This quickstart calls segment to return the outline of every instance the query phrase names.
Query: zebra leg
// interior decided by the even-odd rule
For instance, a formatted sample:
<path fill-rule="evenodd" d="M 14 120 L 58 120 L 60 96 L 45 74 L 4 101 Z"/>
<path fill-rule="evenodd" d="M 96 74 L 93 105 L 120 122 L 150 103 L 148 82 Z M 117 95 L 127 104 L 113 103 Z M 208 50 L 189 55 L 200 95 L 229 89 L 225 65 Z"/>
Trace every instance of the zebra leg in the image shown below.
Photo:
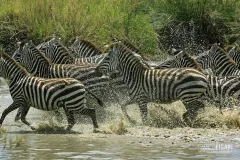
<path fill-rule="evenodd" d="M 70 131 L 76 122 L 75 121 L 74 115 L 72 111 L 70 111 L 65 107 L 63 107 L 67 117 L 68 125 L 66 129 L 68 131 Z"/>
<path fill-rule="evenodd" d="M 204 108 L 204 104 L 202 102 L 198 101 L 192 101 L 194 102 L 184 103 L 184 104 L 187 111 L 183 114 L 183 119 L 185 123 L 191 126 L 192 125 L 191 121 L 192 123 L 192 120 L 196 118 L 198 110 L 201 108 Z"/>
<path fill-rule="evenodd" d="M 138 103 L 141 115 L 142 121 L 144 125 L 147 125 L 147 116 L 148 114 L 147 103 L 143 102 L 139 102 L 141 103 Z"/>
<path fill-rule="evenodd" d="M 130 123 L 135 124 L 136 124 L 136 121 L 131 119 L 129 115 L 128 114 L 126 109 L 127 105 L 129 105 L 133 104 L 131 100 L 129 100 L 123 104 L 121 104 L 121 109 L 124 115 L 128 120 Z"/>
<path fill-rule="evenodd" d="M 31 127 L 32 130 L 35 130 L 35 128 L 31 126 L 31 124 L 26 120 L 26 116 L 30 108 L 31 107 L 26 105 L 25 107 L 21 109 L 21 121 L 25 124 Z"/>
<path fill-rule="evenodd" d="M 55 110 L 54 111 L 57 121 L 61 123 L 63 119 L 63 118 L 62 114 L 59 109 Z"/>
<path fill-rule="evenodd" d="M 17 121 L 21 119 L 20 115 L 21 117 L 22 108 L 19 108 L 15 117 L 15 121 Z"/>
<path fill-rule="evenodd" d="M 3 111 L 0 121 L 0 126 L 1 126 L 6 116 L 11 112 L 16 109 L 20 107 L 22 105 L 19 105 L 19 103 L 15 101 L 16 102 L 14 102 L 7 108 Z"/>
<path fill-rule="evenodd" d="M 95 109 L 91 108 L 85 108 L 79 112 L 83 115 L 87 115 L 91 117 L 93 123 L 94 129 L 94 130 L 98 128 L 99 128 L 96 117 L 96 114 Z"/>

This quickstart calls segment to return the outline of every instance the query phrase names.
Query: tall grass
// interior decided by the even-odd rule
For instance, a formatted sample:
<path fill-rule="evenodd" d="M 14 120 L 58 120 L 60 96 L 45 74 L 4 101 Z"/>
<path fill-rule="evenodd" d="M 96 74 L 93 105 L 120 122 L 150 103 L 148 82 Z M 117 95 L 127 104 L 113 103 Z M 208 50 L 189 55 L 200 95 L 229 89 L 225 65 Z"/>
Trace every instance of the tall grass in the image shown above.
<path fill-rule="evenodd" d="M 222 36 L 227 43 L 231 37 L 234 41 L 238 38 L 239 24 L 239 9 L 240 3 L 236 0 L 214 0 L 210 1 L 204 0 L 67 0 L 69 1 L 61 0 L 9 0 L 1 0 L 0 11 L 0 43 L 8 42 L 11 37 L 13 39 L 22 32 L 26 33 L 25 37 L 32 39 L 36 44 L 40 42 L 47 36 L 54 34 L 58 34 L 64 39 L 65 43 L 73 37 L 78 36 L 89 39 L 100 47 L 105 43 L 110 42 L 113 37 L 127 39 L 140 48 L 143 53 L 156 53 L 156 51 L 162 44 L 160 36 L 164 36 L 155 31 L 166 28 L 170 22 L 176 20 L 180 22 L 196 22 L 203 30 L 207 28 L 207 32 L 213 32 Z M 209 23 L 203 22 L 209 20 Z M 211 26 L 206 27 L 204 25 Z"/>
<path fill-rule="evenodd" d="M 0 20 L 3 22 L 13 21 L 25 26 L 29 34 L 30 38 L 37 42 L 41 40 L 46 36 L 53 34 L 59 34 L 66 41 L 75 36 L 81 36 L 90 40 L 100 46 L 107 42 L 111 41 L 111 39 L 115 37 L 129 39 L 136 45 L 140 46 L 145 52 L 152 52 L 150 47 L 156 45 L 157 39 L 153 28 L 148 21 L 148 17 L 143 14 L 134 14 L 136 8 L 139 4 L 139 0 L 87 0 L 67 0 L 69 1 L 59 0 L 52 1 L 48 0 L 35 1 L 29 0 L 2 0 L 0 8 Z M 149 47 L 145 47 L 144 43 L 148 43 Z"/>

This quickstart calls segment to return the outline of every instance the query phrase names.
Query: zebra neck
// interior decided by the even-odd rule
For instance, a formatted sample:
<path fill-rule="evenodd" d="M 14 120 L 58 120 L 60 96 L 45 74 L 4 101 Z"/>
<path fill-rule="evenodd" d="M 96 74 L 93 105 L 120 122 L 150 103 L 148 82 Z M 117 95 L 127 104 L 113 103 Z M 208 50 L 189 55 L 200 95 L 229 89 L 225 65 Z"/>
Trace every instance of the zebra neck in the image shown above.
<path fill-rule="evenodd" d="M 214 75 L 219 76 L 230 76 L 236 72 L 238 71 L 238 70 L 237 66 L 229 62 L 230 63 L 224 63 L 218 62 L 222 64 L 220 65 L 215 65 L 217 66 L 212 68 L 214 73 Z"/>
<path fill-rule="evenodd" d="M 30 70 L 32 70 L 29 72 L 35 76 L 43 77 L 48 78 L 48 76 L 50 72 L 50 70 L 51 64 L 43 62 L 40 61 L 40 62 L 33 65 L 32 66 Z"/>
<path fill-rule="evenodd" d="M 122 75 L 123 81 L 126 84 L 131 88 L 133 84 L 141 83 L 138 80 L 142 77 L 144 76 L 144 72 L 146 71 L 146 67 L 145 69 L 141 64 L 135 63 L 130 64 L 126 65 L 128 64 L 122 64 L 122 66 L 120 66 L 121 70 L 120 71 L 120 75 Z"/>
<path fill-rule="evenodd" d="M 6 79 L 10 80 L 9 81 L 9 86 L 12 86 L 18 82 L 22 79 L 26 77 L 26 76 L 30 76 L 30 74 L 20 67 L 17 66 L 16 68 L 10 68 L 8 71 Z"/>

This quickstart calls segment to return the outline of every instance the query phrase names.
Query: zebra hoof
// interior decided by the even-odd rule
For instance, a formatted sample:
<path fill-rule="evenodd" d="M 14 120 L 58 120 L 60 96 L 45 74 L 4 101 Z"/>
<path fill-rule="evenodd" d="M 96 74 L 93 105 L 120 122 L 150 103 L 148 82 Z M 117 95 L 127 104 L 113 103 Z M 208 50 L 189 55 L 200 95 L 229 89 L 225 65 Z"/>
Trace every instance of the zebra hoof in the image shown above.
<path fill-rule="evenodd" d="M 93 133 L 103 133 L 103 131 L 97 128 L 96 127 L 93 131 Z"/>
<path fill-rule="evenodd" d="M 19 121 L 20 119 L 20 117 L 16 116 L 15 118 L 15 122 Z"/>
<path fill-rule="evenodd" d="M 137 121 L 129 119 L 130 124 L 135 125 L 137 124 Z"/>
<path fill-rule="evenodd" d="M 36 128 L 32 126 L 30 126 L 32 130 L 36 130 Z"/>

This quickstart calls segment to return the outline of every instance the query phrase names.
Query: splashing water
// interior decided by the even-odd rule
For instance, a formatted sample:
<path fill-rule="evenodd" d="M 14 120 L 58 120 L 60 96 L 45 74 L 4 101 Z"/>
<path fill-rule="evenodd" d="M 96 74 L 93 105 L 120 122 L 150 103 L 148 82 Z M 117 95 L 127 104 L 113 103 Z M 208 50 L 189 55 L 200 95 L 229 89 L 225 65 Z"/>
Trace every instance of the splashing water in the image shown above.
<path fill-rule="evenodd" d="M 112 121 L 105 125 L 101 127 L 101 130 L 104 132 L 102 133 L 111 134 L 116 134 L 120 135 L 124 134 L 128 132 L 127 129 L 126 122 L 122 116 L 121 118 L 117 118 L 117 119 Z"/>

